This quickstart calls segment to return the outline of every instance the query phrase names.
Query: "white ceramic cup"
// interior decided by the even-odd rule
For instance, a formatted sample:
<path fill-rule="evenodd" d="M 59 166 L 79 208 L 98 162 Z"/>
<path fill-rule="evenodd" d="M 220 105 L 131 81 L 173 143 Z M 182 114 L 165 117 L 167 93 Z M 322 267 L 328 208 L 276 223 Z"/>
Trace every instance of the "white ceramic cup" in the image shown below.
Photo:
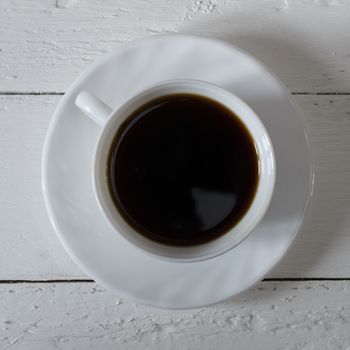
<path fill-rule="evenodd" d="M 273 194 L 275 179 L 275 159 L 272 144 L 265 128 L 256 113 L 241 99 L 227 91 L 215 85 L 195 80 L 177 80 L 163 83 L 149 88 L 131 98 L 127 102 L 113 110 L 100 100 L 84 91 L 78 95 L 75 102 L 79 109 L 101 126 L 101 131 L 97 143 L 94 156 L 93 175 L 94 192 L 100 207 L 105 217 L 116 232 L 144 251 L 167 260 L 179 262 L 191 262 L 203 260 L 215 257 L 233 248 L 245 239 L 257 225 L 263 217 L 268 207 Z M 258 155 L 259 169 L 259 175 L 256 193 L 251 205 L 241 220 L 226 233 L 214 240 L 200 245 L 185 247 L 179 247 L 162 244 L 148 239 L 137 232 L 125 221 L 116 208 L 109 192 L 107 180 L 107 159 L 111 144 L 116 133 L 121 124 L 137 109 L 153 99 L 163 96 L 177 93 L 186 93 L 200 95 L 219 102 L 238 116 L 248 129 L 254 141 Z"/>

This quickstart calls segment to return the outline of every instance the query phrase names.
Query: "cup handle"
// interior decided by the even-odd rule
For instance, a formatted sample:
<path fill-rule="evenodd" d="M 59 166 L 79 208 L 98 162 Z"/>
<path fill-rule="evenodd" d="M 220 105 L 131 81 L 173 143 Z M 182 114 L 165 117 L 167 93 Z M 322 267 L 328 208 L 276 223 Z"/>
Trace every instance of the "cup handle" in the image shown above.
<path fill-rule="evenodd" d="M 91 118 L 94 121 L 101 126 L 104 126 L 108 119 L 108 118 L 112 111 L 112 108 L 111 108 L 99 99 L 85 91 L 82 91 L 77 97 L 75 101 L 75 105 L 85 114 Z"/>

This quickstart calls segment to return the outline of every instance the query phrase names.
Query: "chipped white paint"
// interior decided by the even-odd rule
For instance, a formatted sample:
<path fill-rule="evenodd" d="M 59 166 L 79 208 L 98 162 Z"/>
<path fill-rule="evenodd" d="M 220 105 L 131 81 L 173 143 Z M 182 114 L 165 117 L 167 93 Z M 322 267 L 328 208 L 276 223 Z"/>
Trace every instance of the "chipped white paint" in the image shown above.
<path fill-rule="evenodd" d="M 134 0 L 130 1 L 126 0 L 0 0 L 0 91 L 65 91 L 82 70 L 103 53 L 111 51 L 125 42 L 155 34 L 182 32 L 217 37 L 227 40 L 251 52 L 273 69 L 292 91 L 347 91 L 350 84 L 350 33 L 349 28 L 350 2 L 346 0 L 268 0 L 261 2 L 254 0 Z"/>
<path fill-rule="evenodd" d="M 59 96 L 0 96 L 0 116 L 1 120 L 0 137 L 0 199 L 0 230 L 1 234 L 0 279 L 27 278 L 39 279 L 84 277 L 63 250 L 50 225 L 43 202 L 40 181 L 40 163 L 43 140 L 53 111 L 60 98 Z M 296 242 L 285 258 L 268 277 L 350 277 L 349 253 L 350 249 L 350 136 L 350 96 L 308 96 L 295 96 L 303 111 L 308 125 L 316 172 L 315 194 L 303 229 Z"/>
<path fill-rule="evenodd" d="M 52 284 L 0 285 L 0 349 L 32 350 L 43 349 L 126 349 L 130 350 L 159 349 L 199 350 L 226 349 L 245 350 L 249 349 L 270 350 L 331 350 L 335 349 L 346 350 L 350 348 L 350 281 L 345 282 L 305 282 L 261 283 L 254 289 L 238 297 L 233 301 L 206 308 L 182 311 L 159 310 L 132 304 L 119 299 L 94 284 Z"/>
<path fill-rule="evenodd" d="M 67 256 L 54 234 L 47 217 L 42 198 L 40 182 L 40 163 L 43 140 L 59 96 L 5 96 L 3 92 L 47 91 L 58 92 L 65 91 L 78 74 L 96 58 L 128 41 L 156 34 L 181 32 L 217 37 L 233 43 L 254 54 L 280 76 L 290 90 L 297 92 L 350 92 L 350 2 L 346 0 L 234 0 L 0 0 L 0 279 L 41 279 L 85 277 Z M 109 348 L 136 349 L 263 349 L 307 350 L 350 349 L 350 282 L 264 282 L 230 302 L 207 308 L 187 311 L 167 311 L 138 306 L 122 300 L 92 283 L 26 284 L 0 284 L 0 349 L 105 349 Z M 295 96 L 305 115 L 309 131 L 316 173 L 315 194 L 303 229 L 289 253 L 268 277 L 350 277 L 350 96 Z"/>

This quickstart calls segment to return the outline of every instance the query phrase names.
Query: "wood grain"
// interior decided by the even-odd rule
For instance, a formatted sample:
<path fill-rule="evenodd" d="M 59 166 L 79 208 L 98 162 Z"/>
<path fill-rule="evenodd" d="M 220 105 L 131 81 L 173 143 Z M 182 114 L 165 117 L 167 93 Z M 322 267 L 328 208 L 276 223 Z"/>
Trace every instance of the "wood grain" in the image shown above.
<path fill-rule="evenodd" d="M 334 349 L 345 350 L 350 348 L 350 281 L 342 282 L 299 282 L 261 283 L 255 288 L 238 297 L 233 301 L 206 308 L 182 311 L 158 310 L 129 303 L 119 299 L 93 283 L 77 284 L 48 284 L 0 285 L 0 349 L 28 350 L 45 349 L 126 349 L 130 350 L 143 349 L 189 349 L 193 350 L 226 349 L 246 350 L 258 348 L 262 350 L 325 350 Z"/>
<path fill-rule="evenodd" d="M 0 5 L 0 71 L 1 91 L 47 91 L 64 92 L 77 76 L 95 59 L 129 41 L 151 35 L 171 33 L 188 33 L 221 38 L 233 43 L 250 52 L 267 64 L 286 84 L 290 90 L 298 92 L 350 92 L 350 32 L 349 28 L 350 2 L 343 0 L 269 0 L 262 2 L 254 0 L 238 0 L 234 1 L 218 0 L 134 0 L 130 1 L 120 0 L 1 0 Z"/>
<path fill-rule="evenodd" d="M 0 163 L 0 230 L 1 236 L 0 279 L 41 279 L 64 278 L 86 278 L 73 263 L 64 251 L 49 222 L 43 201 L 41 187 L 40 166 L 43 141 L 53 112 L 61 96 L 0 96 Z M 268 277 L 280 278 L 301 277 L 350 277 L 350 263 L 349 259 L 350 243 L 350 137 L 350 96 L 331 96 L 297 95 L 296 100 L 304 113 L 309 131 L 315 167 L 315 191 L 308 215 L 301 233 L 285 258 Z"/>

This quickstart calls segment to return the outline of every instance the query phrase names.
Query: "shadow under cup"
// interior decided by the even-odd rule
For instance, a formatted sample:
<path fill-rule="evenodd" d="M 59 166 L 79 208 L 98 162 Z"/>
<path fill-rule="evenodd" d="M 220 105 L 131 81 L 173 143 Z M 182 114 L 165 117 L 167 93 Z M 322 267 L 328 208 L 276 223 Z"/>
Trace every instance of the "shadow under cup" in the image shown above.
<path fill-rule="evenodd" d="M 234 95 L 219 87 L 205 82 L 184 80 L 167 82 L 150 88 L 133 97 L 123 105 L 115 110 L 108 116 L 107 121 L 103 127 L 96 147 L 93 171 L 95 193 L 101 210 L 114 229 L 131 243 L 144 251 L 163 259 L 179 262 L 191 262 L 203 260 L 215 257 L 231 249 L 244 240 L 262 219 L 269 205 L 273 192 L 275 180 L 275 161 L 273 149 L 268 133 L 260 120 L 253 110 L 243 101 Z M 241 123 L 245 126 L 254 142 L 258 161 L 258 179 L 254 198 L 242 218 L 225 233 L 210 241 L 200 244 L 188 246 L 175 246 L 158 242 L 147 238 L 130 225 L 118 209 L 111 195 L 110 186 L 106 172 L 108 165 L 111 149 L 117 134 L 133 113 L 153 101 L 165 96 L 182 94 L 187 94 L 214 101 L 239 118 Z"/>

